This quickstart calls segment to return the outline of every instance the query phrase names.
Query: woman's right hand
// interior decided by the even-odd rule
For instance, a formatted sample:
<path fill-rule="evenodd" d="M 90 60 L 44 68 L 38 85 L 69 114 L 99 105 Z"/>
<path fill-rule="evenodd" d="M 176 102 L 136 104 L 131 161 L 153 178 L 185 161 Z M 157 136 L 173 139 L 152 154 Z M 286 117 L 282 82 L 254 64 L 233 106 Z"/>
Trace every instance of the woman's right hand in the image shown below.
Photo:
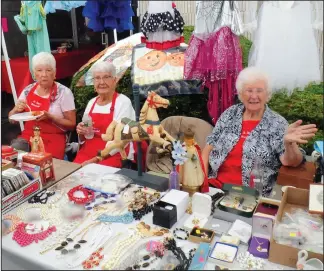
<path fill-rule="evenodd" d="M 24 111 L 25 111 L 26 106 L 27 108 L 26 101 L 22 100 L 18 100 L 16 106 L 15 104 L 14 110 L 15 112 L 20 113 Z"/>
<path fill-rule="evenodd" d="M 76 130 L 78 134 L 78 135 L 82 135 L 84 136 L 86 132 L 86 127 L 85 129 L 84 124 L 85 123 L 81 122 L 77 125 Z"/>

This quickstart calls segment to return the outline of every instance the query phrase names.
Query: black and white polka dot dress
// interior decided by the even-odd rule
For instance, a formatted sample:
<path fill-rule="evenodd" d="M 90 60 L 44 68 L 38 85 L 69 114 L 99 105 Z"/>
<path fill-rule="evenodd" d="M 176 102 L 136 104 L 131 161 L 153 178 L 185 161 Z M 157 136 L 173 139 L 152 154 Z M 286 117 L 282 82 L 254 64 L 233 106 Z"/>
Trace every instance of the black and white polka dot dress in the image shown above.
<path fill-rule="evenodd" d="M 141 41 L 146 43 L 146 47 L 159 50 L 163 50 L 179 46 L 183 39 L 182 32 L 183 34 L 184 21 L 179 11 L 175 7 L 174 3 L 171 1 L 149 1 L 148 8 L 147 12 L 144 15 L 141 24 L 141 30 L 144 36 Z"/>

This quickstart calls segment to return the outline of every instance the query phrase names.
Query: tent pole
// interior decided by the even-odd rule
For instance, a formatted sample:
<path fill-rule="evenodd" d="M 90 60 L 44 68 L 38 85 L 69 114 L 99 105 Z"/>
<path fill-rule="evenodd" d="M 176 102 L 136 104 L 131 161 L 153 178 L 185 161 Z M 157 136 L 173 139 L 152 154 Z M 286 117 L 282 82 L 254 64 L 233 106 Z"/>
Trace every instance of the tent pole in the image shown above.
<path fill-rule="evenodd" d="M 3 29 L 1 29 L 2 41 L 2 43 L 1 43 L 4 56 L 6 66 L 9 80 L 15 104 L 17 103 L 18 99 L 15 87 L 14 82 L 10 65 L 7 49 L 4 36 Z M 24 129 L 24 127 L 23 122 L 19 121 L 21 130 L 22 132 Z"/>

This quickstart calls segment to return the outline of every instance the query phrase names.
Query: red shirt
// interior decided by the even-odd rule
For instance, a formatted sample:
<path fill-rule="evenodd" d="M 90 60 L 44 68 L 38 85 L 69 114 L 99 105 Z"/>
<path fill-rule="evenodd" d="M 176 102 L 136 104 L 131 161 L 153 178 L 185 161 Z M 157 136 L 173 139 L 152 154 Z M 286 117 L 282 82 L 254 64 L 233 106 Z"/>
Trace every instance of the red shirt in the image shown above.
<path fill-rule="evenodd" d="M 243 148 L 243 144 L 245 140 L 253 129 L 259 124 L 259 120 L 250 120 L 242 122 L 242 130 L 240 138 L 236 145 L 233 148 L 223 163 L 220 167 L 217 174 L 217 180 L 223 183 L 227 183 L 235 185 L 242 185 L 242 167 L 241 169 L 242 162 Z"/>

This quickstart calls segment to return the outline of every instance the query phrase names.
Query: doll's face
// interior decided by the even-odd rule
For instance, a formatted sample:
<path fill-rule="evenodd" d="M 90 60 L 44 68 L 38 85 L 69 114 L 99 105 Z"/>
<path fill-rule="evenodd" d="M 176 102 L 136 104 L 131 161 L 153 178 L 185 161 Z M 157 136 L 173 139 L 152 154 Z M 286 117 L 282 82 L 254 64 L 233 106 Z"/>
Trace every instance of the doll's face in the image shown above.
<path fill-rule="evenodd" d="M 159 69 L 165 65 L 167 58 L 166 53 L 159 51 L 154 50 L 146 54 L 137 60 L 137 64 L 138 68 L 143 70 L 150 71 L 154 71 Z"/>
<path fill-rule="evenodd" d="M 169 55 L 167 59 L 167 60 L 169 64 L 169 65 L 174 66 L 184 66 L 184 53 L 180 52 L 176 53 L 174 53 Z"/>

